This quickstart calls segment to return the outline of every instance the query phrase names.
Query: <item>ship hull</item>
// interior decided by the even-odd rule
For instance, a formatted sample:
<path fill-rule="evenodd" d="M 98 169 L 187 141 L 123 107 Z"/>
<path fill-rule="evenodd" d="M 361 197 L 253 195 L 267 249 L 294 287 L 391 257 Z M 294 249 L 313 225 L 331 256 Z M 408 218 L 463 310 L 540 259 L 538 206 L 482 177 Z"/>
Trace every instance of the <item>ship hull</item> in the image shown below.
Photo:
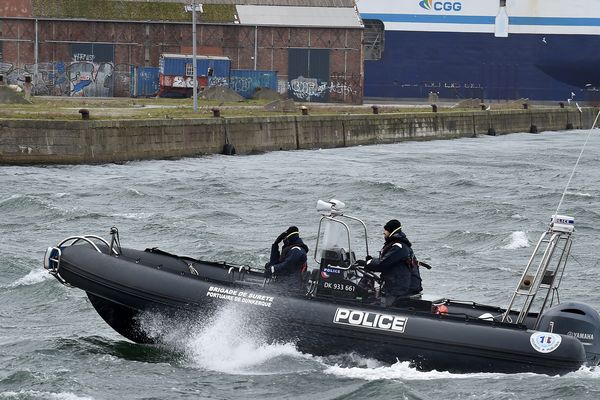
<path fill-rule="evenodd" d="M 498 38 L 488 33 L 453 32 L 391 31 L 386 31 L 384 48 L 381 60 L 365 60 L 365 96 L 384 98 L 427 98 L 431 92 L 443 99 L 478 98 L 483 99 L 512 99 L 527 98 L 531 100 L 564 101 L 571 99 L 578 101 L 593 101 L 597 99 L 596 87 L 600 87 L 600 56 L 596 50 L 600 47 L 600 36 L 590 35 L 558 35 L 528 34 L 510 35 L 505 38 Z"/>

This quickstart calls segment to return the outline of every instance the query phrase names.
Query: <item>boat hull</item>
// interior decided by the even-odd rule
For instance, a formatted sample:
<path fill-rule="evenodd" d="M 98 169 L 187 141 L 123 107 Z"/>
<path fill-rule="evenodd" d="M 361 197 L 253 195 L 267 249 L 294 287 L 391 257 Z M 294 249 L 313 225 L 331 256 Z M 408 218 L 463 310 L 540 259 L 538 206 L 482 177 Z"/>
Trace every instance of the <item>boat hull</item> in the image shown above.
<path fill-rule="evenodd" d="M 161 335 L 145 329 L 143 315 L 156 314 L 178 321 L 204 321 L 225 309 L 233 309 L 246 319 L 270 341 L 294 342 L 300 351 L 325 356 L 352 352 L 387 362 L 408 361 L 421 370 L 444 370 L 456 372 L 534 372 L 558 374 L 576 370 L 585 362 L 586 355 L 582 345 L 576 338 L 560 335 L 560 345 L 549 353 L 542 352 L 531 343 L 534 332 L 525 327 L 479 319 L 474 316 L 488 309 L 483 306 L 456 305 L 445 315 L 431 313 L 431 302 L 414 300 L 399 308 L 385 308 L 364 300 L 311 297 L 302 292 L 282 291 L 275 286 L 263 286 L 261 276 L 251 272 L 235 278 L 236 270 L 233 266 L 190 260 L 169 255 L 125 249 L 120 257 L 112 257 L 84 245 L 74 245 L 63 249 L 58 273 L 66 282 L 87 292 L 93 306 L 105 321 L 120 334 L 136 342 L 153 343 L 161 340 Z"/>

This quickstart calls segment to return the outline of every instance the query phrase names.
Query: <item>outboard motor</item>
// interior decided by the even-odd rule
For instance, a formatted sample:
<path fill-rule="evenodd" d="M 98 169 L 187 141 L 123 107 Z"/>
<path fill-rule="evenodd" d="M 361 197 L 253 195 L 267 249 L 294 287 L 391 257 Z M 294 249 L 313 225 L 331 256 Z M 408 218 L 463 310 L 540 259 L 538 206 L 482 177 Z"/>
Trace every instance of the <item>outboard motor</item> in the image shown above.
<path fill-rule="evenodd" d="M 588 365 L 597 365 L 600 361 L 600 316 L 598 312 L 588 305 L 582 303 L 572 302 L 557 305 L 547 310 L 540 318 L 538 330 L 548 332 L 573 336 L 580 340 L 584 346 L 586 353 Z"/>

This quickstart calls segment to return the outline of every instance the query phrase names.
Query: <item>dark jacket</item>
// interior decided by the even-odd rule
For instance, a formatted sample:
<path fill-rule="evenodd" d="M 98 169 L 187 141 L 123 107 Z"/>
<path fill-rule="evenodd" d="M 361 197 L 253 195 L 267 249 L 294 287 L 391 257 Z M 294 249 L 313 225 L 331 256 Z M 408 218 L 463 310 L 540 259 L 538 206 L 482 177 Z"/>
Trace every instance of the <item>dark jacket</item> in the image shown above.
<path fill-rule="evenodd" d="M 412 250 L 410 242 L 402 231 L 398 231 L 386 239 L 379 258 L 374 258 L 367 263 L 366 268 L 372 271 L 381 272 L 381 276 L 384 281 L 384 291 L 386 295 L 397 296 L 408 296 L 422 292 L 420 272 Z"/>
<path fill-rule="evenodd" d="M 278 244 L 274 243 L 271 248 L 271 253 L 269 265 L 273 267 L 277 283 L 280 283 L 292 287 L 298 288 L 301 286 L 303 269 L 306 269 L 308 248 L 298 235 L 294 235 L 283 242 L 283 246 L 280 253 Z"/>

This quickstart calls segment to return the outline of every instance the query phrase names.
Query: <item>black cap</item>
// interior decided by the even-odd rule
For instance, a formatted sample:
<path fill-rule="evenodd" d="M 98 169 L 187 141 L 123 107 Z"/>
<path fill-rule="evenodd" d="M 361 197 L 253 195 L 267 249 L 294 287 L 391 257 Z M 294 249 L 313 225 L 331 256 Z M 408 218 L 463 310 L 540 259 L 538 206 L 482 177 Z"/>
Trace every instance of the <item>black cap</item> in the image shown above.
<path fill-rule="evenodd" d="M 299 234 L 299 230 L 298 227 L 294 226 L 290 226 L 286 231 L 287 234 L 286 237 L 287 238 L 293 234 Z"/>
<path fill-rule="evenodd" d="M 401 224 L 399 220 L 394 219 L 389 221 L 384 225 L 384 230 L 385 230 L 390 233 L 394 232 L 395 231 L 400 228 L 401 228 Z"/>

